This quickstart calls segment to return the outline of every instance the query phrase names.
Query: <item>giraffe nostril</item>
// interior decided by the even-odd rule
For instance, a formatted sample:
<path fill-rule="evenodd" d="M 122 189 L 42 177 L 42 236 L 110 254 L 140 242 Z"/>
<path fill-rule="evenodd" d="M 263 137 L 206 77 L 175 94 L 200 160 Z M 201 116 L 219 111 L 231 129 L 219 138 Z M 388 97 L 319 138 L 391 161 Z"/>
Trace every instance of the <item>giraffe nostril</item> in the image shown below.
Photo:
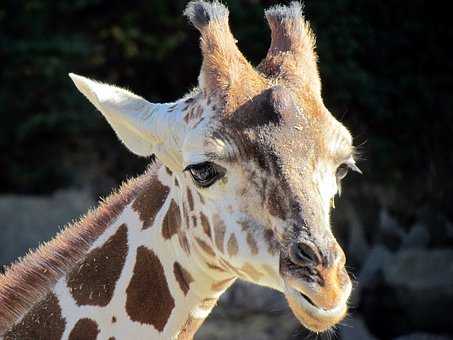
<path fill-rule="evenodd" d="M 289 255 L 292 262 L 297 265 L 302 266 L 313 265 L 317 266 L 320 262 L 320 258 L 317 251 L 314 246 L 308 243 L 304 242 L 294 243 L 290 248 Z"/>

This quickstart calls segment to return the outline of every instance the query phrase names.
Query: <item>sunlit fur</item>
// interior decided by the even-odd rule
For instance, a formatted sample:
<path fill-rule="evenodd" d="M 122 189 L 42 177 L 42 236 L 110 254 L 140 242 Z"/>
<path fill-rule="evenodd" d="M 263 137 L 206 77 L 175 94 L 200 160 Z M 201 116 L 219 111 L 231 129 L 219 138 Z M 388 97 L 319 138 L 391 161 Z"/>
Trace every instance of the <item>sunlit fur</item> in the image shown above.
<path fill-rule="evenodd" d="M 78 320 L 87 315 L 96 321 L 104 338 L 117 334 L 134 338 L 149 336 L 156 339 L 170 339 L 183 335 L 190 338 L 211 310 L 221 293 L 238 278 L 283 291 L 293 312 L 303 325 L 316 332 L 328 330 L 344 318 L 352 285 L 345 268 L 346 257 L 331 231 L 330 214 L 333 197 L 339 192 L 338 167 L 342 164 L 356 171 L 352 138 L 348 130 L 332 116 L 322 101 L 314 36 L 299 3 L 273 7 L 265 12 L 271 29 L 272 41 L 266 57 L 256 71 L 238 49 L 228 25 L 228 10 L 218 2 L 192 1 L 184 13 L 200 32 L 203 60 L 198 87 L 189 94 L 172 103 L 154 104 L 130 92 L 70 73 L 76 86 L 103 115 L 128 149 L 140 156 L 155 155 L 159 160 L 152 170 L 130 184 L 91 215 L 67 229 L 55 239 L 21 261 L 0 278 L 0 334 L 19 321 L 49 291 L 55 294 L 66 322 L 63 338 L 67 336 Z M 88 251 L 103 246 L 122 224 L 127 226 L 129 252 L 110 305 L 102 307 L 77 306 L 66 283 L 67 277 L 78 260 L 82 262 Z M 162 266 L 159 282 L 164 282 L 168 305 L 156 303 L 157 308 L 169 308 L 168 316 L 155 327 L 134 321 L 133 315 L 141 310 L 125 311 L 127 288 L 134 277 L 134 264 L 140 260 L 136 254 L 139 249 L 148 249 Z M 198 186 L 187 169 L 206 161 L 224 169 L 224 175 L 207 188 Z M 133 208 L 133 203 L 144 197 L 151 201 L 158 187 L 168 188 L 168 194 L 162 200 L 150 226 L 142 228 L 147 213 Z M 194 280 L 181 287 L 174 275 L 174 262 L 180 263 Z M 299 243 L 312 250 L 298 260 L 293 257 Z M 114 329 L 111 323 L 111 313 L 119 316 Z"/>

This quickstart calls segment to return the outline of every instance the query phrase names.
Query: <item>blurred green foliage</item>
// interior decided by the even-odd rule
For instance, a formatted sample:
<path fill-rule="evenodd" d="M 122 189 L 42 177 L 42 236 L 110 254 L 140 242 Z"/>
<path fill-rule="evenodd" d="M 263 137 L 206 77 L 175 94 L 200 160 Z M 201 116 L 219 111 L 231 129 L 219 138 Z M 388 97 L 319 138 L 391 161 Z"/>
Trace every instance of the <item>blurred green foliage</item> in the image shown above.
<path fill-rule="evenodd" d="M 153 0 L 149 1 L 112 1 L 90 0 L 59 1 L 41 0 L 3 0 L 0 4 L 0 116 L 0 191 L 5 192 L 49 192 L 60 186 L 75 184 L 77 170 L 96 165 L 100 173 L 118 180 L 128 174 L 132 175 L 142 170 L 145 161 L 129 154 L 117 141 L 109 127 L 72 85 L 66 73 L 74 72 L 128 88 L 152 101 L 174 100 L 195 85 L 201 61 L 197 33 L 181 15 L 186 1 Z M 317 34 L 324 98 L 331 111 L 350 128 L 364 152 L 365 161 L 360 162 L 366 174 L 362 181 L 366 185 L 378 184 L 395 188 L 411 211 L 420 206 L 435 205 L 449 212 L 452 200 L 453 182 L 450 178 L 453 168 L 452 138 L 453 126 L 450 110 L 452 106 L 452 74 L 451 52 L 442 42 L 453 41 L 453 29 L 446 16 L 422 0 L 411 1 L 307 0 L 305 4 L 306 14 Z M 244 53 L 256 64 L 265 55 L 270 36 L 263 17 L 263 9 L 276 2 L 252 0 L 232 1 L 227 1 L 230 8 L 232 29 Z"/>

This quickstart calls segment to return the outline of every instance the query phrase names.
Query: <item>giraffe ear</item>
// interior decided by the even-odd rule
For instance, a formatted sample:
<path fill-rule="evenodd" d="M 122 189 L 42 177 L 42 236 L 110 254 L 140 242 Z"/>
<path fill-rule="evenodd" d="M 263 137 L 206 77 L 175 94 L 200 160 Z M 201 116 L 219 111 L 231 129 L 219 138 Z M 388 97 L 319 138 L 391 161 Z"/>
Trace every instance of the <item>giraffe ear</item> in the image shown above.
<path fill-rule="evenodd" d="M 131 152 L 140 156 L 150 156 L 153 152 L 153 146 L 159 143 L 159 138 L 155 132 L 156 128 L 152 123 L 156 120 L 155 114 L 159 109 L 160 104 L 153 104 L 142 98 L 126 90 L 113 86 L 105 84 L 71 73 L 69 75 L 80 92 L 85 95 L 90 102 L 100 111 L 109 123 L 119 138 Z"/>

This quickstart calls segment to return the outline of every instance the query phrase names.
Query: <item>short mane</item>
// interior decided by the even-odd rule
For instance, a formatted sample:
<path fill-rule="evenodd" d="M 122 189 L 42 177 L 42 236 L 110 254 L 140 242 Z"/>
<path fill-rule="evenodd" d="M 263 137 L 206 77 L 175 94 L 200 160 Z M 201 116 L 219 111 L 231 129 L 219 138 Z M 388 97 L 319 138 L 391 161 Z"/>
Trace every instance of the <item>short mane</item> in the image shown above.
<path fill-rule="evenodd" d="M 31 252 L 9 267 L 4 274 L 0 276 L 0 336 L 6 332 L 15 322 L 25 315 L 34 304 L 44 298 L 55 284 L 64 274 L 69 272 L 79 260 L 83 259 L 92 244 L 120 214 L 124 208 L 147 185 L 158 166 L 154 163 L 141 176 L 129 180 L 122 184 L 120 188 L 105 199 L 100 204 L 95 210 L 90 211 L 76 222 L 69 224 L 51 240 L 41 245 L 35 250 Z"/>

